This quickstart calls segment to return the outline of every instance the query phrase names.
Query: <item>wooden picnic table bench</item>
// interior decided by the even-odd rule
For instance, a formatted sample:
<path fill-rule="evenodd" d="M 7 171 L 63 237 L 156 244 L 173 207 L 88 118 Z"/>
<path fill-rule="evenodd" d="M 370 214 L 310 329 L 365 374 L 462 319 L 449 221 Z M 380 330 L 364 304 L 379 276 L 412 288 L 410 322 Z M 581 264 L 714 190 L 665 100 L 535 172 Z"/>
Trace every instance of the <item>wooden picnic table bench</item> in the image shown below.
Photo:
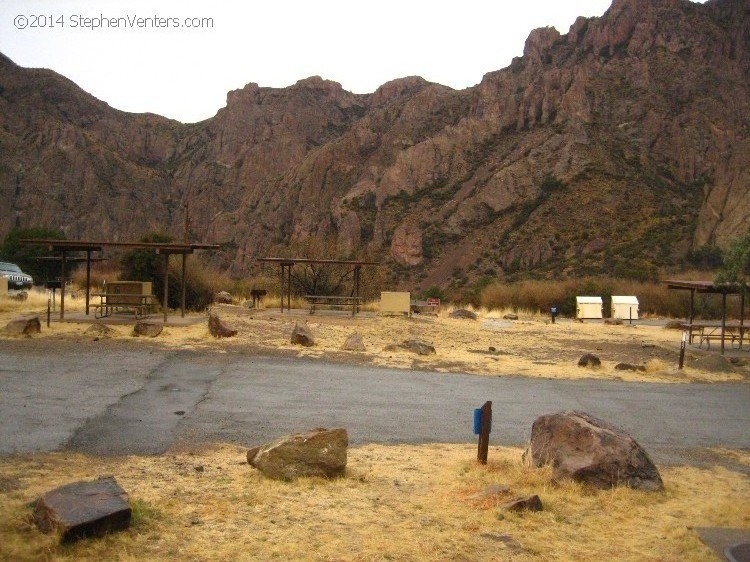
<path fill-rule="evenodd" d="M 712 341 L 722 341 L 722 324 L 717 322 L 705 323 L 698 323 L 687 323 L 683 324 L 684 329 L 688 331 L 689 335 L 689 343 L 693 344 L 695 338 L 699 339 L 699 347 L 700 349 L 705 341 L 708 350 Z M 723 337 L 724 341 L 728 341 L 733 348 L 735 342 L 738 342 L 740 349 L 743 342 L 746 338 L 748 327 L 742 326 L 738 323 L 726 323 Z"/>
<path fill-rule="evenodd" d="M 99 297 L 101 302 L 93 305 L 96 318 L 108 317 L 115 313 L 132 313 L 139 319 L 150 315 L 156 300 L 151 293 L 151 282 L 118 281 L 109 283 L 99 292 L 92 293 L 92 297 Z"/>
<path fill-rule="evenodd" d="M 305 298 L 310 305 L 310 314 L 314 314 L 317 306 L 325 306 L 335 307 L 339 306 L 344 307 L 348 306 L 352 307 L 352 315 L 354 315 L 358 312 L 363 300 L 363 297 L 345 296 L 306 295 Z"/>

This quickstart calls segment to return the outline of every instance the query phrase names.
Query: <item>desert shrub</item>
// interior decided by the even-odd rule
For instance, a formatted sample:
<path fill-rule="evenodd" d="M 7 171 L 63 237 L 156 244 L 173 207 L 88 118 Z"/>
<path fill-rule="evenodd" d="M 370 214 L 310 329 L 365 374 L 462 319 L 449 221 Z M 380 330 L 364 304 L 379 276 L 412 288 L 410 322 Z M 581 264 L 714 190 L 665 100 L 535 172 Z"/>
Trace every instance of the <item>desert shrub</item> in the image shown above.
<path fill-rule="evenodd" d="M 571 316 L 575 314 L 575 296 L 601 296 L 605 304 L 605 316 L 613 295 L 634 295 L 638 297 L 641 315 L 656 315 L 680 318 L 687 316 L 689 309 L 690 292 L 669 290 L 665 284 L 618 278 L 583 278 L 554 281 L 520 281 L 508 284 L 492 283 L 481 292 L 480 304 L 489 309 L 522 309 L 546 313 L 550 306 L 557 305 L 562 315 Z M 695 313 L 698 318 L 719 318 L 721 314 L 721 298 L 713 295 L 695 295 Z M 735 302 L 728 302 L 729 316 L 738 316 L 740 307 Z"/>
<path fill-rule="evenodd" d="M 231 280 L 225 275 L 212 270 L 200 262 L 198 258 L 188 256 L 186 264 L 186 308 L 190 310 L 203 310 L 211 301 L 215 292 L 231 288 Z M 164 257 L 151 249 L 134 249 L 124 254 L 120 261 L 120 280 L 151 281 L 153 293 L 161 302 L 164 290 Z M 182 287 L 182 258 L 170 257 L 168 307 L 177 308 L 181 307 Z M 141 238 L 140 243 L 167 243 L 173 241 L 170 236 L 159 233 L 153 233 Z"/>

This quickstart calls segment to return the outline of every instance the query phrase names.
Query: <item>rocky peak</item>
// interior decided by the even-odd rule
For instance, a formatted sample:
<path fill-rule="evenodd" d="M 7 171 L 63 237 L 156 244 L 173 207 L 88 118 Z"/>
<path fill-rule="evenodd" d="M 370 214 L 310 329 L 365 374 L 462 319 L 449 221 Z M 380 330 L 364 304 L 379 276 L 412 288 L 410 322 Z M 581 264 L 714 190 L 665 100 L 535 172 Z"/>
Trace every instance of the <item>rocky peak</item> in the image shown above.
<path fill-rule="evenodd" d="M 561 36 L 555 27 L 545 27 L 532 30 L 525 43 L 523 54 L 525 61 L 532 63 L 538 61 L 542 61 L 545 55 L 553 45 Z"/>
<path fill-rule="evenodd" d="M 412 95 L 418 92 L 430 84 L 430 83 L 423 78 L 418 76 L 410 76 L 389 81 L 379 87 L 370 97 L 370 105 L 376 107 L 398 97 Z"/>

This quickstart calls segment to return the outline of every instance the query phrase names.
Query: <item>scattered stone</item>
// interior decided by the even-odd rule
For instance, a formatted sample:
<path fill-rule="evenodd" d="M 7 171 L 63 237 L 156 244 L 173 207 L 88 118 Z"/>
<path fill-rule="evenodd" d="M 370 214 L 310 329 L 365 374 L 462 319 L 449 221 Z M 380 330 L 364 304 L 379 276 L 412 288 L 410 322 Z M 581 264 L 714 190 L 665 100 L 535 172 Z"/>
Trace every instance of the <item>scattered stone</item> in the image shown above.
<path fill-rule="evenodd" d="M 268 444 L 248 450 L 248 463 L 270 478 L 289 481 L 302 477 L 320 477 L 333 478 L 343 474 L 346 466 L 347 458 L 348 437 L 346 429 L 329 429 L 318 428 L 303 433 L 288 435 Z"/>
<path fill-rule="evenodd" d="M 616 318 L 608 318 L 604 319 L 604 324 L 609 325 L 623 325 L 624 323 L 622 319 Z"/>
<path fill-rule="evenodd" d="M 495 347 L 493 346 L 489 346 L 488 350 L 493 353 L 497 351 Z"/>
<path fill-rule="evenodd" d="M 163 325 L 152 322 L 144 321 L 138 321 L 135 325 L 133 331 L 133 335 L 137 337 L 139 336 L 156 337 L 162 333 L 163 329 Z"/>
<path fill-rule="evenodd" d="M 587 353 L 580 358 L 578 362 L 578 367 L 597 368 L 601 367 L 601 362 L 598 356 L 590 353 Z"/>
<path fill-rule="evenodd" d="M 0 475 L 0 493 L 6 493 L 22 489 L 24 486 L 18 478 L 8 476 Z"/>
<path fill-rule="evenodd" d="M 23 318 L 17 318 L 12 320 L 6 325 L 5 330 L 8 334 L 19 336 L 23 335 L 28 336 L 41 333 L 41 323 L 38 316 Z"/>
<path fill-rule="evenodd" d="M 684 327 L 685 322 L 681 320 L 671 320 L 666 323 L 664 328 L 670 330 L 684 330 L 683 325 Z"/>
<path fill-rule="evenodd" d="M 436 353 L 434 346 L 426 342 L 419 340 L 406 340 L 399 344 L 390 344 L 384 349 L 387 351 L 406 350 L 423 356 L 431 355 Z"/>
<path fill-rule="evenodd" d="M 568 411 L 541 416 L 533 422 L 530 448 L 524 455 L 530 454 L 534 466 L 552 465 L 554 479 L 570 478 L 603 489 L 608 489 L 621 484 L 638 490 L 663 491 L 663 482 L 656 467 L 642 447 L 626 432 L 584 412 Z"/>
<path fill-rule="evenodd" d="M 114 477 L 109 476 L 88 482 L 84 481 L 71 483 L 45 493 L 36 503 L 33 518 L 38 528 L 43 532 L 59 531 L 61 535 L 61 542 L 69 542 L 92 536 L 102 536 L 106 533 L 125 529 L 129 527 L 131 518 L 131 510 L 126 492 L 119 486 Z"/>
<path fill-rule="evenodd" d="M 636 365 L 622 362 L 615 365 L 615 369 L 618 370 L 641 371 L 646 371 L 646 367 L 641 365 Z"/>
<path fill-rule="evenodd" d="M 213 302 L 217 304 L 232 304 L 232 298 L 231 294 L 225 291 L 221 291 L 216 293 L 213 298 Z"/>
<path fill-rule="evenodd" d="M 12 300 L 23 302 L 25 302 L 28 298 L 28 292 L 26 291 L 19 291 L 17 292 L 8 294 L 8 297 Z"/>
<path fill-rule="evenodd" d="M 510 490 L 509 486 L 501 484 L 493 484 L 478 493 L 468 497 L 469 501 L 482 502 L 508 494 Z"/>
<path fill-rule="evenodd" d="M 208 323 L 209 333 L 216 338 L 231 337 L 235 336 L 238 332 L 237 329 L 232 328 L 224 322 L 216 315 L 210 313 Z"/>
<path fill-rule="evenodd" d="M 656 348 L 656 346 L 657 345 L 653 344 L 644 343 L 640 346 L 644 349 Z"/>
<path fill-rule="evenodd" d="M 714 373 L 731 373 L 735 372 L 735 368 L 729 360 L 723 356 L 714 353 L 695 359 L 690 365 L 690 367 L 701 370 Z"/>
<path fill-rule="evenodd" d="M 194 470 L 197 472 L 203 473 L 205 471 L 205 467 L 202 465 L 196 465 L 195 467 L 194 465 Z"/>
<path fill-rule="evenodd" d="M 514 313 L 510 313 L 503 316 L 503 319 L 508 320 L 518 320 L 518 315 Z"/>
<path fill-rule="evenodd" d="M 478 316 L 475 312 L 465 309 L 457 309 L 452 311 L 449 315 L 450 318 L 465 319 L 476 320 Z"/>
<path fill-rule="evenodd" d="M 503 508 L 509 511 L 515 512 L 530 511 L 542 511 L 543 507 L 542 503 L 538 495 L 533 495 L 526 498 L 520 498 L 507 503 L 503 505 Z"/>
<path fill-rule="evenodd" d="M 116 336 L 116 331 L 110 327 L 104 324 L 92 324 L 84 333 L 88 335 L 92 336 L 96 338 L 108 338 Z"/>
<path fill-rule="evenodd" d="M 524 552 L 523 546 L 515 539 L 511 535 L 494 532 L 486 532 L 480 534 L 480 537 L 501 543 L 513 553 L 518 554 Z"/>
<path fill-rule="evenodd" d="M 343 345 L 342 349 L 346 351 L 366 351 L 362 336 L 358 333 L 354 333 L 347 337 L 347 338 Z"/>
<path fill-rule="evenodd" d="M 182 410 L 179 410 L 172 412 L 176 415 L 181 416 L 185 415 L 186 411 Z"/>
<path fill-rule="evenodd" d="M 314 339 L 311 331 L 307 325 L 296 322 L 293 330 L 291 334 L 291 344 L 300 345 L 307 347 L 314 346 Z"/>

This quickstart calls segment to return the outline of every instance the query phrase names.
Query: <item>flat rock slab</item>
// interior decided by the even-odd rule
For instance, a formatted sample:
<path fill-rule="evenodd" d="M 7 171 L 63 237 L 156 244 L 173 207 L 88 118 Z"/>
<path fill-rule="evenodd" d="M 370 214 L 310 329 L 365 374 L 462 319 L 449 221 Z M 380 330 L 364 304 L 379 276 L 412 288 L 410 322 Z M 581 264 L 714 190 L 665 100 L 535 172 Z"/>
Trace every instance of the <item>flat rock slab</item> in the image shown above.
<path fill-rule="evenodd" d="M 41 332 L 41 323 L 38 316 L 33 317 L 25 318 L 16 318 L 12 320 L 6 325 L 5 330 L 8 333 L 12 335 L 23 336 L 21 335 L 30 336 Z"/>
<path fill-rule="evenodd" d="M 129 527 L 131 518 L 131 509 L 127 500 L 127 493 L 119 486 L 114 477 L 105 477 L 89 482 L 84 481 L 71 483 L 47 492 L 37 500 L 33 515 L 34 520 L 39 529 L 46 533 L 57 531 L 61 533 L 61 542 L 71 542 L 82 538 L 95 536 L 99 537 L 109 532 L 122 530 Z"/>
<path fill-rule="evenodd" d="M 385 347 L 385 351 L 396 351 L 405 350 L 424 356 L 436 354 L 435 347 L 430 343 L 419 340 L 406 340 L 399 344 L 391 344 Z"/>
<path fill-rule="evenodd" d="M 507 503 L 502 507 L 505 509 L 513 512 L 534 511 L 534 512 L 543 510 L 543 505 L 538 495 L 533 495 L 525 498 L 520 498 Z"/>
<path fill-rule="evenodd" d="M 719 560 L 728 560 L 731 562 L 745 562 L 750 561 L 750 557 L 743 558 L 743 548 L 736 548 L 741 545 L 747 545 L 744 551 L 746 553 L 750 552 L 750 529 L 723 528 L 721 527 L 694 527 L 693 529 L 698 535 L 701 541 L 713 551 L 717 555 Z"/>
<path fill-rule="evenodd" d="M 96 338 L 105 338 L 114 337 L 117 333 L 114 329 L 104 324 L 93 324 L 88 328 L 86 329 L 85 334 L 92 336 Z"/>

